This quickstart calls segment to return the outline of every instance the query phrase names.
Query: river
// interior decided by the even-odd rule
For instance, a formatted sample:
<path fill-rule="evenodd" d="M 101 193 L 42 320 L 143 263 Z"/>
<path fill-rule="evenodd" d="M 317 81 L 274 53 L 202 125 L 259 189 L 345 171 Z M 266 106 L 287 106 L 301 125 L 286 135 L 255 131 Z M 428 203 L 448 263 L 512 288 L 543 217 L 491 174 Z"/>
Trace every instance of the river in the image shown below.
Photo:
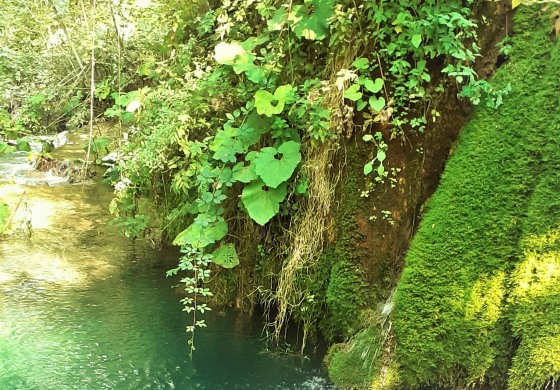
<path fill-rule="evenodd" d="M 327 380 L 318 356 L 307 358 L 269 353 L 261 336 L 261 320 L 232 310 L 215 310 L 205 315 L 209 328 L 197 330 L 195 355 L 191 361 L 185 331 L 188 320 L 172 287 L 177 281 L 165 277 L 165 272 L 177 262 L 176 250 L 157 251 L 140 242 L 134 243 L 120 236 L 107 223 L 109 219 L 107 205 L 112 195 L 111 188 L 102 184 L 68 185 L 25 169 L 25 155 L 0 156 L 0 196 L 13 208 L 20 204 L 12 226 L 19 227 L 11 235 L 0 238 L 0 390 L 185 389 L 334 389 Z"/>

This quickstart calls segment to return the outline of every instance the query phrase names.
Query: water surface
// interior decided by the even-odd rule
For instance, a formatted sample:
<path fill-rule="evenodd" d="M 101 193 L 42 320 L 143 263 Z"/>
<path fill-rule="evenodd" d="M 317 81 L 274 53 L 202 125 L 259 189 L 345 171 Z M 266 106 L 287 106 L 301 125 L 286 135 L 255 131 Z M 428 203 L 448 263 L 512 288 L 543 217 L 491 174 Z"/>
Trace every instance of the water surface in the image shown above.
<path fill-rule="evenodd" d="M 106 224 L 109 218 L 106 208 L 112 194 L 109 188 L 101 184 L 61 185 L 58 180 L 50 185 L 32 185 L 41 182 L 33 173 L 33 181 L 24 185 L 4 176 L 4 182 L 0 184 L 0 197 L 14 209 L 19 204 L 14 220 L 12 236 L 0 238 L 0 389 L 45 390 L 92 389 L 330 389 L 318 357 L 307 359 L 267 353 L 265 344 L 261 337 L 261 324 L 259 320 L 234 311 L 212 311 L 207 317 L 208 328 L 197 332 L 195 357 L 190 360 L 185 330 L 188 320 L 172 287 L 176 281 L 165 278 L 165 271 L 176 263 L 177 254 L 174 250 L 156 251 L 139 242 L 133 243 L 123 238 Z M 15 167 L 23 161 L 11 158 L 10 167 L 0 161 L 0 171 L 21 177 Z"/>

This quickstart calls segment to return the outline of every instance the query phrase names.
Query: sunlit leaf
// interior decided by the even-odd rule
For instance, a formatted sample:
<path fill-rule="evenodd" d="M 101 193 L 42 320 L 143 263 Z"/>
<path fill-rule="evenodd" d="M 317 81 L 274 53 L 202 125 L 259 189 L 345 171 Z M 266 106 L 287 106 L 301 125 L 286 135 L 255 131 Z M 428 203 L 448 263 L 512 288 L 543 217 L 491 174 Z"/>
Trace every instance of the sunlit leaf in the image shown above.
<path fill-rule="evenodd" d="M 378 112 L 382 110 L 385 106 L 385 100 L 383 97 L 377 98 L 375 96 L 371 96 L 369 100 L 370 107 L 375 111 Z"/>
<path fill-rule="evenodd" d="M 258 176 L 255 171 L 255 167 L 254 164 L 245 165 L 243 162 L 239 162 L 232 168 L 232 172 L 233 178 L 237 181 L 244 183 L 249 183 L 254 180 L 258 178 Z"/>
<path fill-rule="evenodd" d="M 353 66 L 358 69 L 367 69 L 367 68 L 369 65 L 369 60 L 366 58 L 362 58 L 359 58 L 352 63 L 352 67 Z"/>
<path fill-rule="evenodd" d="M 242 46 L 236 42 L 232 43 L 220 42 L 215 48 L 214 59 L 220 64 L 233 65 L 236 57 L 246 53 Z"/>
<path fill-rule="evenodd" d="M 364 175 L 367 175 L 373 171 L 373 166 L 371 162 L 365 164 L 363 170 Z"/>
<path fill-rule="evenodd" d="M 298 37 L 310 40 L 320 40 L 326 37 L 329 27 L 328 22 L 329 18 L 333 16 L 334 12 L 334 0 L 312 0 L 312 6 L 308 7 L 307 5 L 295 6 L 292 7 L 292 14 L 288 17 L 294 21 L 294 32 Z"/>
<path fill-rule="evenodd" d="M 377 160 L 378 158 L 379 162 L 383 162 L 386 158 L 386 152 L 384 150 L 380 149 L 377 152 Z"/>
<path fill-rule="evenodd" d="M 364 95 L 359 91 L 360 89 L 360 85 L 356 84 L 354 84 L 348 88 L 344 93 L 343 96 L 348 99 L 354 101 L 358 101 Z"/>
<path fill-rule="evenodd" d="M 259 115 L 265 115 L 269 117 L 280 114 L 283 111 L 285 104 L 293 98 L 293 87 L 290 85 L 285 85 L 277 88 L 274 95 L 265 90 L 260 90 L 255 93 L 255 107 Z"/>
<path fill-rule="evenodd" d="M 180 246 L 188 244 L 196 248 L 203 248 L 222 239 L 227 234 L 228 230 L 226 222 L 222 219 L 207 226 L 194 222 L 186 229 L 179 233 L 173 242 L 174 245 Z"/>
<path fill-rule="evenodd" d="M 286 8 L 282 6 L 274 12 L 272 19 L 268 20 L 267 23 L 268 27 L 272 30 L 278 31 L 282 29 L 287 22 L 288 20 L 288 14 Z"/>
<path fill-rule="evenodd" d="M 378 93 L 383 87 L 384 83 L 383 79 L 379 78 L 376 78 L 375 83 L 372 79 L 367 79 L 364 83 L 364 88 L 370 92 L 374 93 Z"/>

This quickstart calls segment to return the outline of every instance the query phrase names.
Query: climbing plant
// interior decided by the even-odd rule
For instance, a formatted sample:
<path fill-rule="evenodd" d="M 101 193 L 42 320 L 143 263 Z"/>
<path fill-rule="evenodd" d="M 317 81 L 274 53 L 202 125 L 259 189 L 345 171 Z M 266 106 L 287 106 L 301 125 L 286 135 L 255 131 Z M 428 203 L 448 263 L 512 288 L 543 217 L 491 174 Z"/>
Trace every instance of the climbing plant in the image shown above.
<path fill-rule="evenodd" d="M 233 0 L 214 7 L 201 6 L 198 14 L 179 12 L 175 14 L 177 22 L 157 49 L 172 54 L 161 63 L 149 58 L 138 67 L 139 75 L 158 82 L 139 91 L 129 91 L 125 97 L 107 92 L 102 96 L 112 96 L 115 103 L 105 114 L 128 121 L 131 126 L 112 177 L 117 190 L 111 209 L 121 220 L 125 233 L 135 235 L 149 230 L 170 238 L 196 266 L 175 269 L 198 273 L 217 265 L 233 267 L 240 261 L 234 244 L 240 240 L 230 230 L 230 220 L 236 208 L 260 226 L 282 221 L 292 213 L 287 203 L 306 194 L 298 180 L 305 152 L 339 142 L 345 130 L 338 126 L 340 113 L 345 110 L 363 118 L 364 141 L 372 144 L 374 152 L 371 160 L 364 163 L 364 175 L 375 174 L 381 183 L 390 171 L 385 160 L 390 152 L 389 140 L 411 131 L 424 132 L 439 115 L 428 110 L 431 99 L 453 83 L 459 87 L 461 95 L 477 103 L 496 93 L 478 78 L 472 67 L 479 53 L 472 1 L 426 2 L 303 0 L 297 2 Z M 137 219 L 144 212 L 138 200 L 146 196 L 159 203 L 164 218 L 148 215 Z M 388 125 L 391 134 L 368 134 L 376 123 Z M 335 65 L 342 57 L 351 59 L 343 66 Z M 195 278 L 197 285 L 209 281 Z M 132 100 L 135 110 L 126 110 Z M 187 304 L 196 306 L 196 301 L 186 300 Z M 212 255 L 197 263 L 205 254 Z"/>

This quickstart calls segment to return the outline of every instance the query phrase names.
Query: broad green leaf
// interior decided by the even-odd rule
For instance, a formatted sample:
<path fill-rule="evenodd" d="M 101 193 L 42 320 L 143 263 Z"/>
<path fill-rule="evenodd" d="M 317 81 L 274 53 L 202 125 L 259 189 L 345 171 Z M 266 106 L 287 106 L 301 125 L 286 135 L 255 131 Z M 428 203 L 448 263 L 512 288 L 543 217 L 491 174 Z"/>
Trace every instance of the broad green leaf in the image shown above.
<path fill-rule="evenodd" d="M 236 42 L 232 43 L 220 42 L 215 48 L 214 59 L 220 64 L 233 65 L 236 58 L 238 56 L 246 53 L 242 46 Z"/>
<path fill-rule="evenodd" d="M 419 47 L 422 41 L 422 37 L 421 34 L 417 34 L 412 36 L 411 41 L 412 45 L 417 48 Z"/>
<path fill-rule="evenodd" d="M 189 227 L 177 235 L 172 244 L 179 246 L 189 244 L 194 247 L 201 248 L 205 247 L 220 240 L 227 234 L 228 230 L 226 222 L 222 219 L 215 222 L 207 226 L 203 226 L 195 220 Z"/>
<path fill-rule="evenodd" d="M 364 86 L 367 91 L 374 93 L 378 93 L 383 88 L 384 82 L 381 78 L 376 78 L 375 83 L 372 79 L 368 79 L 364 82 Z"/>
<path fill-rule="evenodd" d="M 373 171 L 373 166 L 371 162 L 365 164 L 363 170 L 364 175 L 367 175 Z"/>
<path fill-rule="evenodd" d="M 16 148 L 19 151 L 30 151 L 31 149 L 29 145 L 30 138 L 26 137 L 24 137 L 16 140 L 17 145 Z"/>
<path fill-rule="evenodd" d="M 309 183 L 309 180 L 307 179 L 300 181 L 296 186 L 294 191 L 296 195 L 307 195 Z"/>
<path fill-rule="evenodd" d="M 363 94 L 359 91 L 360 87 L 360 85 L 356 84 L 354 84 L 351 86 L 345 91 L 343 97 L 353 101 L 357 101 L 362 98 Z"/>
<path fill-rule="evenodd" d="M 280 101 L 289 102 L 293 97 L 293 88 L 290 84 L 286 84 L 288 85 L 279 86 L 276 90 L 274 94 L 274 98 Z"/>
<path fill-rule="evenodd" d="M 378 149 L 377 154 L 377 159 L 380 161 L 378 162 L 383 162 L 386 158 L 386 153 L 382 149 Z"/>
<path fill-rule="evenodd" d="M 255 93 L 255 107 L 259 115 L 265 115 L 269 117 L 280 114 L 283 111 L 285 104 L 293 99 L 293 87 L 290 85 L 284 85 L 277 88 L 274 95 L 265 90 L 260 90 Z"/>
<path fill-rule="evenodd" d="M 260 85 L 266 84 L 267 78 L 266 80 L 266 75 L 265 71 L 261 66 L 257 66 L 253 65 L 253 66 L 246 70 L 245 73 L 248 79 L 253 82 L 257 84 L 262 84 Z"/>
<path fill-rule="evenodd" d="M 236 74 L 244 73 L 253 69 L 256 68 L 254 61 L 256 58 L 255 56 L 249 53 L 243 53 L 236 56 L 232 63 L 233 67 Z"/>
<path fill-rule="evenodd" d="M 277 149 L 270 147 L 262 148 L 254 160 L 257 174 L 264 182 L 269 187 L 275 188 L 281 183 L 289 179 L 292 175 L 297 166 L 301 160 L 300 144 L 294 141 L 289 141 L 284 143 Z"/>
<path fill-rule="evenodd" d="M 0 140 L 0 153 L 12 153 L 16 151 L 16 147 L 8 144 L 7 142 L 1 142 Z"/>
<path fill-rule="evenodd" d="M 367 69 L 369 65 L 369 60 L 366 58 L 360 57 L 362 58 L 359 58 L 352 63 L 352 67 L 353 66 L 358 69 Z"/>
<path fill-rule="evenodd" d="M 518 7 L 518 6 L 522 4 L 522 0 L 512 0 L 512 9 L 514 9 Z"/>
<path fill-rule="evenodd" d="M 269 41 L 269 37 L 268 34 L 260 34 L 259 36 L 253 37 L 248 38 L 240 44 L 246 52 L 252 51 L 255 47 L 263 44 Z"/>
<path fill-rule="evenodd" d="M 243 162 L 239 162 L 233 167 L 232 172 L 233 178 L 237 181 L 244 183 L 249 183 L 254 180 L 258 178 L 258 175 L 256 174 L 254 164 L 250 164 L 246 166 Z"/>
<path fill-rule="evenodd" d="M 383 165 L 379 165 L 378 169 L 377 170 L 379 176 L 383 176 L 385 172 L 385 169 Z"/>
<path fill-rule="evenodd" d="M 233 244 L 230 243 L 222 245 L 212 253 L 214 263 L 224 268 L 229 269 L 233 268 L 239 264 L 239 259 L 237 253 Z"/>
<path fill-rule="evenodd" d="M 269 92 L 264 90 L 260 90 L 255 93 L 255 107 L 260 115 L 265 115 L 269 117 L 280 114 L 283 110 L 285 103 L 281 101 L 276 100 L 273 95 Z M 274 101 L 276 103 L 274 106 Z"/>
<path fill-rule="evenodd" d="M 382 110 L 385 106 L 385 100 L 383 97 L 377 98 L 375 96 L 371 96 L 369 100 L 370 107 L 375 111 L 378 112 Z"/>
<path fill-rule="evenodd" d="M 249 214 L 249 215 L 254 221 L 263 226 L 279 212 L 279 205 L 284 199 L 287 193 L 287 184 L 283 183 L 276 188 L 270 188 L 261 180 L 257 180 L 244 188 L 242 194 L 242 202 Z"/>
<path fill-rule="evenodd" d="M 308 7 L 305 5 L 293 6 L 292 11 L 288 17 L 289 21 L 292 21 L 294 25 L 293 32 L 300 38 L 305 38 L 311 40 L 320 40 L 325 38 L 329 28 L 328 21 L 334 14 L 334 0 L 312 0 L 312 6 Z"/>

